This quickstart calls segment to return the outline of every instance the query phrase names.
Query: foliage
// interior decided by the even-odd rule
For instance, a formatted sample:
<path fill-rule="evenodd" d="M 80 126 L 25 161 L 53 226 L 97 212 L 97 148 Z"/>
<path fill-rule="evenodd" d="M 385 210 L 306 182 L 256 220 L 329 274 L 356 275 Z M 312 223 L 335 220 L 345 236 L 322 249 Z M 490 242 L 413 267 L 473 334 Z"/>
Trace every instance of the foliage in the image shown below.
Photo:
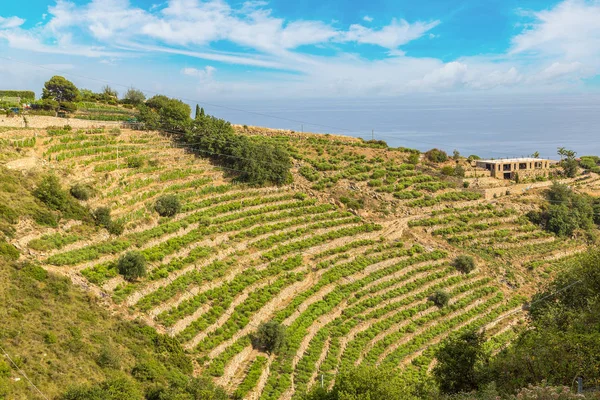
<path fill-rule="evenodd" d="M 119 272 L 126 280 L 133 281 L 142 277 L 146 276 L 146 259 L 141 253 L 137 252 L 131 251 L 122 256 L 118 261 L 117 266 Z"/>
<path fill-rule="evenodd" d="M 131 156 L 127 158 L 126 163 L 128 168 L 141 168 L 144 164 L 144 158 L 139 156 Z"/>
<path fill-rule="evenodd" d="M 145 104 L 139 106 L 139 120 L 145 123 L 147 129 L 171 131 L 183 131 L 189 126 L 191 109 L 190 106 L 180 100 L 169 98 L 163 95 L 157 95 L 147 100 Z"/>
<path fill-rule="evenodd" d="M 482 365 L 486 362 L 487 358 L 483 348 L 484 339 L 483 334 L 475 331 L 466 331 L 449 339 L 436 351 L 435 355 L 437 363 L 432 372 L 432 373 L 442 392 L 451 394 L 463 392 L 469 392 L 478 388 L 482 379 Z"/>
<path fill-rule="evenodd" d="M 171 217 L 177 214 L 181 209 L 181 205 L 179 200 L 177 196 L 171 194 L 167 194 L 160 197 L 156 200 L 154 207 L 156 211 L 160 216 L 165 217 Z"/>
<path fill-rule="evenodd" d="M 53 76 L 50 80 L 45 83 L 42 94 L 42 99 L 51 99 L 56 101 L 60 103 L 63 102 L 72 102 L 77 101 L 79 95 L 79 91 L 73 83 L 61 76 Z"/>
<path fill-rule="evenodd" d="M 426 158 L 431 162 L 440 163 L 444 162 L 448 160 L 448 156 L 447 153 L 442 150 L 435 148 L 430 150 L 425 153 Z"/>
<path fill-rule="evenodd" d="M 78 183 L 70 187 L 70 194 L 74 197 L 79 200 L 85 201 L 95 196 L 95 192 L 93 188 L 89 185 L 80 183 Z"/>
<path fill-rule="evenodd" d="M 578 171 L 578 163 L 575 158 L 577 153 L 571 150 L 568 150 L 563 147 L 558 148 L 558 153 L 561 157 L 561 165 L 563 169 L 564 173 L 567 177 L 572 178 L 576 176 Z"/>
<path fill-rule="evenodd" d="M 429 296 L 428 300 L 433 302 L 437 307 L 441 308 L 445 306 L 449 303 L 450 297 L 451 297 L 449 293 L 443 290 L 436 290 L 433 294 Z"/>
<path fill-rule="evenodd" d="M 548 231 L 564 237 L 573 235 L 575 231 L 579 229 L 587 231 L 593 227 L 594 221 L 594 202 L 588 195 L 582 194 L 577 194 L 565 185 L 555 182 L 552 186 L 546 193 L 548 204 L 543 207 L 540 212 L 531 212 L 526 215 L 532 223 L 537 224 Z"/>
<path fill-rule="evenodd" d="M 282 349 L 285 344 L 286 331 L 285 327 L 276 321 L 272 320 L 270 321 L 261 323 L 258 328 L 252 339 L 252 343 L 254 347 L 270 353 L 277 353 Z"/>
<path fill-rule="evenodd" d="M 138 384 L 130 378 L 119 374 L 117 377 L 110 379 L 101 383 L 90 386 L 75 387 L 67 390 L 58 400 L 143 400 L 144 396 Z"/>
<path fill-rule="evenodd" d="M 265 138 L 250 138 L 246 136 L 236 134 L 229 122 L 207 115 L 200 114 L 193 122 L 185 137 L 186 141 L 190 144 L 194 145 L 196 150 L 202 155 L 210 157 L 234 173 L 238 173 L 240 180 L 256 185 L 271 184 L 281 185 L 291 182 L 291 175 L 289 171 L 292 165 L 290 157 L 286 149 L 280 145 L 270 142 Z"/>
<path fill-rule="evenodd" d="M 415 400 L 423 398 L 429 398 L 433 395 L 432 390 L 421 382 L 414 382 L 417 380 L 406 379 L 393 370 L 386 368 L 379 368 L 368 366 L 359 366 L 343 371 L 337 376 L 333 388 L 329 391 L 319 388 L 314 389 L 312 392 L 305 396 L 305 400 L 365 400 L 369 399 L 404 400 Z"/>
<path fill-rule="evenodd" d="M 340 198 L 340 202 L 350 209 L 358 210 L 364 207 L 364 200 L 362 199 L 357 199 L 352 197 L 342 196 Z"/>
<path fill-rule="evenodd" d="M 453 260 L 452 265 L 458 270 L 465 274 L 472 272 L 475 268 L 475 261 L 473 257 L 468 255 L 460 255 Z"/>
<path fill-rule="evenodd" d="M 22 101 L 31 101 L 35 100 L 35 93 L 32 91 L 27 91 L 5 90 L 0 90 L 0 98 L 7 97 L 17 97 L 21 98 Z"/>
<path fill-rule="evenodd" d="M 494 378 L 498 387 L 502 392 L 509 393 L 531 384 L 538 385 L 544 380 L 546 384 L 571 386 L 575 377 L 584 376 L 584 387 L 593 387 L 600 384 L 600 273 L 598 267 L 600 260 L 600 251 L 596 249 L 583 254 L 566 265 L 564 269 L 549 286 L 533 297 L 529 311 L 532 327 L 520 334 L 513 344 L 493 358 L 487 375 Z"/>
<path fill-rule="evenodd" d="M 13 245 L 2 240 L 0 240 L 0 260 L 4 259 L 5 261 L 8 260 L 16 260 L 19 258 L 20 254 L 19 250 L 14 247 Z"/>
<path fill-rule="evenodd" d="M 145 102 L 146 98 L 145 94 L 141 91 L 134 88 L 129 88 L 123 97 L 123 101 L 128 104 L 132 104 L 137 105 L 141 104 Z"/>
<path fill-rule="evenodd" d="M 60 182 L 57 176 L 52 174 L 44 175 L 38 186 L 33 190 L 33 195 L 48 207 L 49 209 L 62 212 L 65 217 L 83 220 L 89 220 L 89 215 L 86 209 L 81 206 L 70 197 L 67 192 L 62 189 Z"/>

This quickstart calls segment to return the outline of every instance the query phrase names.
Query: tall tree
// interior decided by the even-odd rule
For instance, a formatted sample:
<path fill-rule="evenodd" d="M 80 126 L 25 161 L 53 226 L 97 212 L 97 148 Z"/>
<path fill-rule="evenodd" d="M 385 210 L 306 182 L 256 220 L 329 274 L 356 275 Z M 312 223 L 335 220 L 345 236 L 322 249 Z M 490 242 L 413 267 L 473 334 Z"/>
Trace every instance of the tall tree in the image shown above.
<path fill-rule="evenodd" d="M 127 102 L 135 105 L 143 103 L 146 99 L 146 97 L 143 92 L 134 88 L 129 88 L 125 94 L 123 98 Z"/>
<path fill-rule="evenodd" d="M 433 374 L 442 392 L 452 394 L 476 390 L 482 381 L 481 371 L 481 367 L 487 360 L 487 356 L 483 348 L 484 339 L 483 334 L 475 331 L 466 331 L 458 336 L 449 339 L 445 343 L 436 353 L 438 364 L 434 367 Z"/>
<path fill-rule="evenodd" d="M 51 99 L 60 102 L 69 102 L 76 101 L 79 96 L 79 91 L 75 85 L 72 82 L 61 76 L 53 76 L 50 80 L 45 83 L 42 94 L 42 99 Z"/>

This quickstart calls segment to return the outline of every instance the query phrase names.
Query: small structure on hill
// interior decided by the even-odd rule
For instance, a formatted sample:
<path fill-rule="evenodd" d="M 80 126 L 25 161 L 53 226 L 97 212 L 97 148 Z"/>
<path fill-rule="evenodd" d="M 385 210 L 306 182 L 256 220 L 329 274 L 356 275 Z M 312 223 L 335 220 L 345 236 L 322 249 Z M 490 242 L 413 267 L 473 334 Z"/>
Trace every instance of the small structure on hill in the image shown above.
<path fill-rule="evenodd" d="M 476 160 L 476 167 L 490 171 L 490 175 L 495 178 L 502 179 L 516 179 L 517 173 L 520 178 L 529 177 L 534 177 L 547 174 L 551 166 L 557 162 L 549 159 L 529 158 L 514 158 L 510 159 L 486 160 Z"/>

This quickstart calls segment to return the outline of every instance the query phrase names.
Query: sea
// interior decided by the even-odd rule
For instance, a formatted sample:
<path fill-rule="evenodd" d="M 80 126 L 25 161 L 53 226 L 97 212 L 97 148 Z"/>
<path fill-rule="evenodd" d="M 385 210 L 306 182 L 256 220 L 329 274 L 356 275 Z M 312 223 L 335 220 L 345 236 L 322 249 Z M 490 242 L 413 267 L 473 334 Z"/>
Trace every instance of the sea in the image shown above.
<path fill-rule="evenodd" d="M 576 151 L 578 155 L 600 155 L 600 94 L 585 93 L 581 94 L 513 95 L 415 95 L 390 98 L 333 99 L 274 99 L 232 100 L 202 104 L 208 112 L 237 124 L 241 124 L 316 133 L 330 133 L 386 141 L 390 147 L 408 147 L 425 151 L 434 147 L 442 149 L 450 153 L 457 149 L 463 156 L 476 155 L 482 158 L 507 158 L 527 156 L 538 152 L 543 158 L 558 159 L 557 150 L 560 146 Z"/>

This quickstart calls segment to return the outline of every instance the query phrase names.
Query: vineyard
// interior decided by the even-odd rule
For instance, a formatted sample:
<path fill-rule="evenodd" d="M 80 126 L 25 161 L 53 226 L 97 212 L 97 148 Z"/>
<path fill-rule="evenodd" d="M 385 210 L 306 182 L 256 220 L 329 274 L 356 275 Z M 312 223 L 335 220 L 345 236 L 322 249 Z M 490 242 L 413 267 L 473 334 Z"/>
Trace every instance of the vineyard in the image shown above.
<path fill-rule="evenodd" d="M 33 229 L 32 225 L 22 224 L 14 242 L 31 259 L 42 260 L 43 268 L 65 276 L 95 294 L 107 308 L 129 319 L 139 319 L 178 340 L 193 358 L 196 373 L 210 376 L 237 399 L 295 399 L 316 385 L 332 386 L 339 371 L 353 365 L 391 366 L 408 375 L 426 374 L 432 366 L 435 349 L 450 333 L 470 329 L 486 329 L 490 351 L 497 351 L 512 340 L 522 325 L 522 304 L 540 281 L 551 276 L 565 259 L 586 248 L 583 239 L 561 239 L 538 228 L 523 216 L 540 202 L 539 192 L 488 200 L 456 178 L 444 176 L 409 149 L 390 149 L 381 143 L 337 138 L 283 135 L 263 139 L 285 144 L 294 157 L 294 183 L 287 186 L 258 188 L 236 183 L 227 172 L 185 148 L 174 147 L 168 138 L 153 132 L 97 128 L 82 130 L 56 127 L 45 130 L 2 131 L 0 144 L 12 158 L 35 157 L 40 168 L 55 170 L 66 188 L 78 184 L 94 188 L 96 195 L 82 202 L 91 209 L 109 207 L 113 221 L 125 230 L 118 236 L 103 228 L 68 222 L 57 228 Z M 263 352 L 252 345 L 252 336 L 262 322 L 275 320 L 286 326 L 286 346 L 277 353 Z M 127 281 L 119 272 L 118 260 L 129 251 L 141 254 L 147 263 L 147 276 Z M 154 208 L 158 197 L 174 194 L 182 206 L 176 216 L 160 217 Z M 464 254 L 476 259 L 476 268 L 468 273 L 457 268 L 454 260 Z M 431 296 L 441 290 L 450 297 L 446 305 L 438 306 Z"/>

